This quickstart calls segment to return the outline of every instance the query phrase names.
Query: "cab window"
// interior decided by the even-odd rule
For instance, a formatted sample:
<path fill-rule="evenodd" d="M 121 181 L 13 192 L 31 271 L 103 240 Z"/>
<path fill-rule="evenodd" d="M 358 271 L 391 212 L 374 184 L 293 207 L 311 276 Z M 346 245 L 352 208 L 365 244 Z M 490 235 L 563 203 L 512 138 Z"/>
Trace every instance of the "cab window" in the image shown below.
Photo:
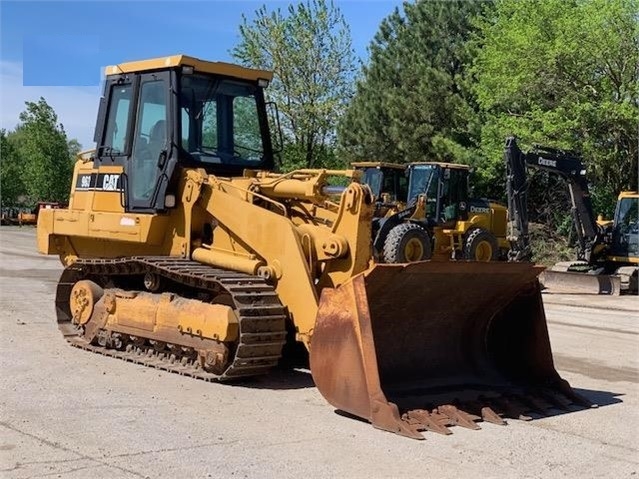
<path fill-rule="evenodd" d="M 134 202 L 141 201 L 149 201 L 155 189 L 160 171 L 158 166 L 160 155 L 167 147 L 167 126 L 166 90 L 163 79 L 142 82 L 140 90 L 140 96 L 134 148 L 132 158 L 132 172 L 130 180 Z"/>
<path fill-rule="evenodd" d="M 113 85 L 110 97 L 108 119 L 103 145 L 112 148 L 114 154 L 124 154 L 127 138 L 129 114 L 129 110 L 131 99 L 131 85 Z"/>

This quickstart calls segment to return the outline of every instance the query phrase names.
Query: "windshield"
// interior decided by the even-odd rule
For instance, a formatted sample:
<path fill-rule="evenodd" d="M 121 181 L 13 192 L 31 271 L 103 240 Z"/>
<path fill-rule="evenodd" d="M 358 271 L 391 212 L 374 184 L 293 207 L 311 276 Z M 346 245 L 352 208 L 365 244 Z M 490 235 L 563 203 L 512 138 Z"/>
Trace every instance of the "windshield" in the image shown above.
<path fill-rule="evenodd" d="M 622 256 L 639 257 L 639 198 L 628 197 L 620 199 L 617 209 L 615 221 L 614 241 L 613 254 Z"/>
<path fill-rule="evenodd" d="M 436 169 L 434 165 L 420 165 L 412 167 L 410 178 L 408 201 L 409 202 L 418 196 L 418 195 L 426 193 L 429 198 L 436 198 L 437 194 L 436 190 L 437 186 L 437 181 L 432 181 L 434 177 L 433 173 Z"/>
<path fill-rule="evenodd" d="M 192 160 L 205 164 L 220 164 L 256 167 L 263 161 L 265 148 L 263 143 L 258 104 L 262 99 L 256 96 L 257 87 L 251 84 L 202 75 L 184 75 L 181 82 L 180 103 L 181 125 L 181 146 L 190 156 Z"/>
<path fill-rule="evenodd" d="M 377 200 L 381 200 L 382 195 L 386 194 L 390 195 L 391 201 L 406 201 L 407 187 L 408 181 L 405 174 L 404 169 L 371 167 L 372 168 L 365 168 L 362 181 L 370 187 L 373 194 Z"/>
<path fill-rule="evenodd" d="M 363 180 L 362 178 L 363 183 L 369 186 L 373 194 L 378 199 L 381 193 L 383 177 L 381 170 L 374 168 L 366 168 L 364 171 Z"/>

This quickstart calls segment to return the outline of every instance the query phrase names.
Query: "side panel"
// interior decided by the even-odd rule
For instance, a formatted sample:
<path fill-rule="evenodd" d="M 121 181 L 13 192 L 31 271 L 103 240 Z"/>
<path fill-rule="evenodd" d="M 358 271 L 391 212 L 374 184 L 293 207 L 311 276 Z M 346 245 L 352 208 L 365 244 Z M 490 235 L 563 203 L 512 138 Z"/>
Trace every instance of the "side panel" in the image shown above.
<path fill-rule="evenodd" d="M 42 226 L 47 225 L 51 228 L 49 234 L 74 237 L 84 237 L 125 242 L 145 243 L 155 246 L 162 245 L 165 231 L 169 222 L 169 216 L 124 214 L 125 213 L 91 212 L 58 209 L 56 210 L 47 210 L 47 214 L 43 215 Z"/>
<path fill-rule="evenodd" d="M 69 209 L 43 209 L 38 219 L 38 250 L 45 254 L 57 254 L 63 257 L 111 257 L 135 255 L 160 255 L 183 256 L 187 255 L 187 216 L 191 217 L 190 208 L 187 212 L 188 201 L 183 197 L 179 207 L 160 214 L 136 213 L 125 213 L 120 205 L 115 207 L 120 196 L 119 192 L 95 191 L 75 191 Z M 103 197 L 95 201 L 102 201 L 105 206 L 112 205 L 117 211 L 93 211 L 90 205 L 99 193 Z M 93 176 L 98 174 L 96 170 L 80 169 L 79 175 Z M 184 190 L 184 185 L 190 183 L 183 174 L 180 191 Z M 192 195 L 191 203 L 197 199 L 197 195 Z M 76 174 L 74 185 L 79 181 Z"/>
<path fill-rule="evenodd" d="M 121 191 L 122 167 L 117 165 L 102 164 L 101 162 L 97 162 L 97 167 L 90 170 L 82 169 L 74 178 L 73 184 L 74 190 L 75 209 L 123 213 Z"/>
<path fill-rule="evenodd" d="M 492 211 L 492 227 L 491 229 L 494 235 L 498 238 L 502 238 L 505 240 L 507 233 L 507 210 L 505 206 L 495 203 L 489 203 Z"/>
<path fill-rule="evenodd" d="M 80 160 L 75 163 L 73 178 L 71 185 L 71 191 L 69 201 L 69 209 L 76 210 L 90 210 L 93 202 L 94 190 L 88 187 L 91 184 L 87 182 L 90 181 L 91 174 L 95 172 L 94 166 L 94 162 L 91 160 L 84 161 Z"/>

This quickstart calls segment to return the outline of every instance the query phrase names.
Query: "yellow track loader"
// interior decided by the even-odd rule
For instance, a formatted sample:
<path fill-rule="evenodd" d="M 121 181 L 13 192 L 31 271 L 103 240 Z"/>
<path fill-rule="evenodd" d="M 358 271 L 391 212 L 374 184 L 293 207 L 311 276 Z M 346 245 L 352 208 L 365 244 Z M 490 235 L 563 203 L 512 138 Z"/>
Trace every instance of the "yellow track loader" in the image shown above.
<path fill-rule="evenodd" d="M 506 417 L 524 419 L 589 403 L 575 393 L 554 368 L 539 286 L 540 268 L 525 263 L 421 262 L 406 264 L 374 264 L 371 243 L 373 196 L 356 171 L 300 170 L 285 174 L 275 173 L 267 103 L 263 95 L 272 73 L 179 55 L 109 66 L 95 133 L 96 149 L 76 161 L 69 208 L 42 210 L 38 219 L 38 248 L 41 253 L 59 255 L 65 267 L 58 284 L 55 302 L 59 329 L 71 346 L 209 381 L 232 381 L 263 374 L 279 364 L 286 341 L 303 344 L 309 352 L 311 374 L 321 394 L 336 408 L 370 421 L 374 426 L 417 439 L 425 429 L 448 435 L 453 424 L 476 429 L 480 419 L 504 425 Z"/>

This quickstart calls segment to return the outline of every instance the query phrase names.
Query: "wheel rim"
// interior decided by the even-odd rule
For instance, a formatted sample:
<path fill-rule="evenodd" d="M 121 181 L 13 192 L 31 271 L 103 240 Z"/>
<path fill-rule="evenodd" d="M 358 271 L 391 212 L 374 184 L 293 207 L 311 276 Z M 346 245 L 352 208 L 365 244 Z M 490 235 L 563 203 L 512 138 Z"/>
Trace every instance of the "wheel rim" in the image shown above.
<path fill-rule="evenodd" d="M 404 256 L 407 262 L 419 261 L 423 256 L 424 250 L 423 246 L 421 242 L 417 237 L 409 239 L 404 248 Z"/>
<path fill-rule="evenodd" d="M 477 246 L 475 252 L 475 260 L 480 261 L 490 261 L 492 258 L 492 248 L 491 244 L 487 241 L 481 241 Z"/>

